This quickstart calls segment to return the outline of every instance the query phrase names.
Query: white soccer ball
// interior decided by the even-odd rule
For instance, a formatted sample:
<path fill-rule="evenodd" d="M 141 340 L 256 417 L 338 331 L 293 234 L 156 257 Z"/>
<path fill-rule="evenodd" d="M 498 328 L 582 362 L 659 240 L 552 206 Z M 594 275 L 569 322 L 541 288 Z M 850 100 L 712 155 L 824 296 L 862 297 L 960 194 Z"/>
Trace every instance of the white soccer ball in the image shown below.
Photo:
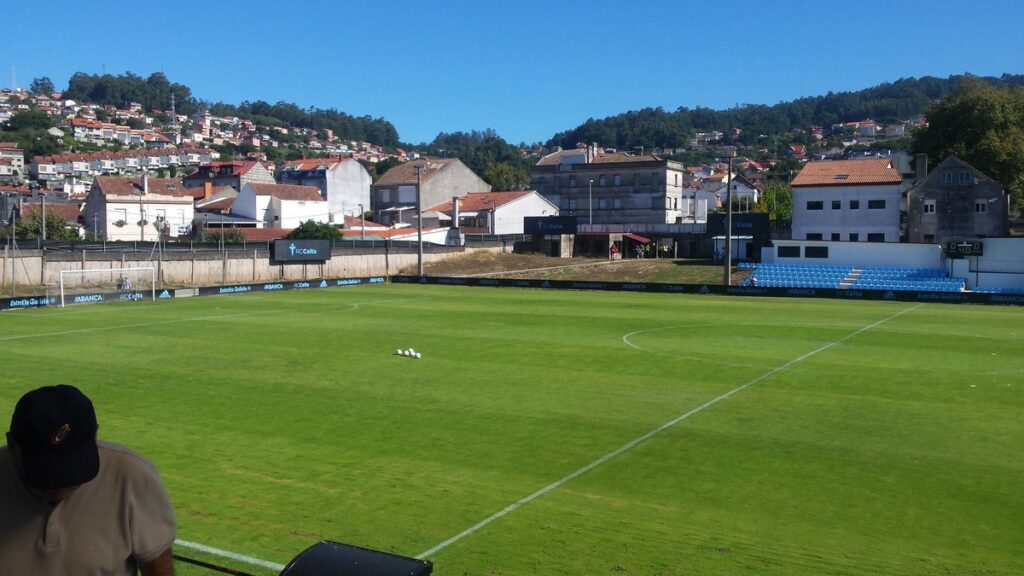
<path fill-rule="evenodd" d="M 403 353 L 401 349 L 396 349 L 395 354 L 398 355 L 402 355 Z"/>
<path fill-rule="evenodd" d="M 416 356 L 417 360 L 418 359 L 422 357 L 422 354 L 418 352 L 417 352 L 415 356 Z"/>
<path fill-rule="evenodd" d="M 407 356 L 405 357 L 411 356 L 411 353 L 407 350 L 403 352 L 403 356 Z"/>

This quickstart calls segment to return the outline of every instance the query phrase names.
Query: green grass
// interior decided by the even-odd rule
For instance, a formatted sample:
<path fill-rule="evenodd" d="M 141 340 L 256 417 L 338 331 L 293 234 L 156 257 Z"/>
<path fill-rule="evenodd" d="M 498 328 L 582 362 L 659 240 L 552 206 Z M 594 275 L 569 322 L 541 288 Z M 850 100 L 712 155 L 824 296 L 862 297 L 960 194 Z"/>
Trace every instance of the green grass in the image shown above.
<path fill-rule="evenodd" d="M 156 462 L 172 495 L 179 521 L 179 538 L 283 564 L 321 537 L 415 556 L 711 399 L 756 380 L 753 384 L 488 524 L 431 556 L 437 575 L 591 574 L 768 575 L 1014 575 L 1023 573 L 1024 463 L 1024 308 L 421 286 L 380 286 L 14 312 L 0 315 L 3 382 L 0 386 L 0 413 L 9 414 L 19 394 L 40 384 L 76 383 L 95 400 L 103 439 L 126 443 Z M 425 354 L 422 360 L 399 359 L 392 352 L 410 345 Z M 206 559 L 265 575 L 261 569 L 207 555 Z"/>

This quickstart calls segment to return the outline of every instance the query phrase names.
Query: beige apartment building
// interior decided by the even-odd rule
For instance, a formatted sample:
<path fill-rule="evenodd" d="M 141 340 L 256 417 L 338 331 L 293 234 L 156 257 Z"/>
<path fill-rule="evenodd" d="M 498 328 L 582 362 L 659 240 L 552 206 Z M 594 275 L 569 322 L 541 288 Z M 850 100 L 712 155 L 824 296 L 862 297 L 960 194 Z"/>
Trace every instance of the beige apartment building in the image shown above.
<path fill-rule="evenodd" d="M 651 155 L 637 155 L 607 151 L 594 144 L 571 150 L 561 150 L 543 157 L 531 170 L 531 187 L 558 207 L 562 216 L 575 216 L 579 224 L 667 224 L 683 222 L 692 217 L 693 191 L 685 188 L 685 168 L 683 164 Z"/>

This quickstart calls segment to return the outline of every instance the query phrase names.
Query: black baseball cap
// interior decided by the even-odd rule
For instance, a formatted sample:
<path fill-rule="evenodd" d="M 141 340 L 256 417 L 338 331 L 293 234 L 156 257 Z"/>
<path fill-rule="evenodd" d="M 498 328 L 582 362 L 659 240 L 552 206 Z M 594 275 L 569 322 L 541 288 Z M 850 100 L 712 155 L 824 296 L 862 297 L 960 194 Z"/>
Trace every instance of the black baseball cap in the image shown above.
<path fill-rule="evenodd" d="M 63 489 L 83 484 L 95 478 L 99 470 L 99 456 L 96 441 L 97 422 L 92 402 L 79 389 L 69 385 L 46 386 L 26 393 L 17 403 L 11 422 L 10 433 L 20 449 L 22 466 L 26 482 L 31 486 L 42 489 Z"/>

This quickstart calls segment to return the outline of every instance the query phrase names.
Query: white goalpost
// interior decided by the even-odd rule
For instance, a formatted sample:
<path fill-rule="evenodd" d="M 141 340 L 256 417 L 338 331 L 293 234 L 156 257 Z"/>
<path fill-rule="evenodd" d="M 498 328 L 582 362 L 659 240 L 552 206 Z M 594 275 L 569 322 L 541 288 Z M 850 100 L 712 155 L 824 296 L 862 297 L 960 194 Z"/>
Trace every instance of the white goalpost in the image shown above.
<path fill-rule="evenodd" d="M 67 300 L 71 304 L 101 302 L 111 300 L 129 300 L 156 299 L 156 267 L 122 267 L 120 268 L 102 268 L 60 271 L 60 306 L 65 308 Z"/>

